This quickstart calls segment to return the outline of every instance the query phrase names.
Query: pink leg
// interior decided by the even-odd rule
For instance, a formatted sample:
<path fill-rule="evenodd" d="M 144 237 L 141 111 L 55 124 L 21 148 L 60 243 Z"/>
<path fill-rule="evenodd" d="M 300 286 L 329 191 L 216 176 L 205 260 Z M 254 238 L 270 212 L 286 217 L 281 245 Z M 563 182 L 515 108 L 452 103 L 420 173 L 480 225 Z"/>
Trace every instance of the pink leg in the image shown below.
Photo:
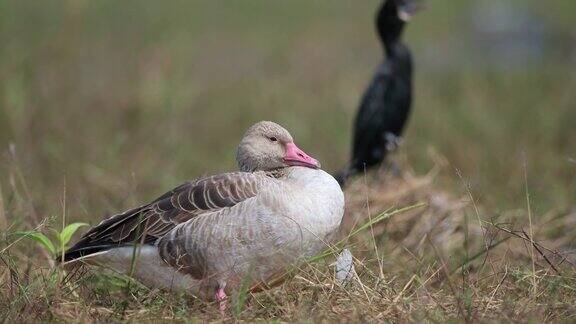
<path fill-rule="evenodd" d="M 215 298 L 219 303 L 219 308 L 222 313 L 226 310 L 227 306 L 227 296 L 223 288 L 218 288 L 215 294 Z"/>

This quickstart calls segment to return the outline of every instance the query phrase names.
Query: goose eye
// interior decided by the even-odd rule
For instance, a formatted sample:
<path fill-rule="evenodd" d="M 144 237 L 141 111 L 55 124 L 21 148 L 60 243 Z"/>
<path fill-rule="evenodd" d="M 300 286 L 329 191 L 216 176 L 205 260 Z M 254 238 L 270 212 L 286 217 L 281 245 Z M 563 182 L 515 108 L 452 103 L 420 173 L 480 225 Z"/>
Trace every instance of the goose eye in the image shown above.
<path fill-rule="evenodd" d="M 270 139 L 269 137 L 270 141 L 275 142 L 277 141 L 277 138 L 275 137 L 270 137 Z"/>

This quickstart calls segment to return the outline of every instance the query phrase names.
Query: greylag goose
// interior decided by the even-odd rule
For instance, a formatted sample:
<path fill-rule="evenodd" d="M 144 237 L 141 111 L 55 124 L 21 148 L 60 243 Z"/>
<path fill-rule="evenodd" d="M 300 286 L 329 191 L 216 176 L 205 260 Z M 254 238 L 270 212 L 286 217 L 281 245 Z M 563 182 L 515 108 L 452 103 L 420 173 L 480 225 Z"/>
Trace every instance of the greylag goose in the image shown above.
<path fill-rule="evenodd" d="M 339 185 L 332 176 L 320 169 L 320 163 L 298 148 L 289 132 L 276 123 L 264 121 L 254 125 L 247 130 L 237 149 L 237 161 L 240 171 L 220 174 L 184 183 L 149 203 L 106 219 L 83 235 L 79 241 L 65 253 L 64 260 L 67 264 L 80 261 L 91 264 L 99 264 L 132 276 L 149 286 L 184 291 L 203 299 L 221 301 L 221 309 L 225 308 L 225 297 L 248 281 L 251 287 L 258 290 L 268 288 L 270 283 L 289 267 L 324 250 L 339 226 L 343 216 L 344 198 Z"/>

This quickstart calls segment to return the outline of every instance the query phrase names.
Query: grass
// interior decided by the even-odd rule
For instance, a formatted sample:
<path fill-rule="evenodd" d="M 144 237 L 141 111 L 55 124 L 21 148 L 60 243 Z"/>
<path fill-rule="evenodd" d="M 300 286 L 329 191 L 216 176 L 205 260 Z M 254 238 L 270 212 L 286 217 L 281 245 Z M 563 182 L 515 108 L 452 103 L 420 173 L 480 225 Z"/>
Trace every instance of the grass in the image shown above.
<path fill-rule="evenodd" d="M 35 229 L 45 232 L 75 222 L 98 223 L 103 217 L 149 200 L 187 179 L 234 168 L 234 149 L 241 134 L 255 120 L 270 119 L 287 126 L 303 149 L 320 159 L 327 170 L 335 170 L 346 162 L 352 117 L 361 94 L 380 55 L 371 20 L 377 2 L 309 1 L 272 2 L 256 0 L 245 3 L 202 1 L 197 2 L 111 1 L 0 1 L 0 311 L 0 319 L 6 322 L 56 321 L 223 320 L 215 305 L 146 288 L 133 280 L 90 268 L 67 274 L 53 267 L 51 254 L 13 233 Z M 475 2 L 436 0 L 410 24 L 406 37 L 416 58 L 416 100 L 402 150 L 393 158 L 398 168 L 360 177 L 346 189 L 347 207 L 341 238 L 368 219 L 379 220 L 380 213 L 420 204 L 427 206 L 398 213 L 348 239 L 360 280 L 343 289 L 334 283 L 331 257 L 308 264 L 295 277 L 278 288 L 251 296 L 240 294 L 235 300 L 249 299 L 248 308 L 236 302 L 228 317 L 242 321 L 476 321 L 574 321 L 576 314 L 576 229 L 576 141 L 575 78 L 573 74 L 573 4 L 526 1 L 521 4 L 534 9 L 552 34 L 540 59 L 504 68 L 484 57 L 485 52 L 474 44 L 469 16 Z"/>

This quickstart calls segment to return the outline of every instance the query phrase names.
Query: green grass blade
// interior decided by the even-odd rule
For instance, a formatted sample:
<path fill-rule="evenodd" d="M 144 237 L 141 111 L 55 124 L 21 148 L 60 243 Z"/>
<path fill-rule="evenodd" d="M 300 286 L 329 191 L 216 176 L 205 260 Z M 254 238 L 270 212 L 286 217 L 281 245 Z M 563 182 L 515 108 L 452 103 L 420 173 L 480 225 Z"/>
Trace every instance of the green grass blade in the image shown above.
<path fill-rule="evenodd" d="M 46 249 L 53 255 L 56 255 L 56 249 L 54 245 L 48 237 L 42 233 L 34 231 L 28 231 L 26 232 L 17 232 L 13 234 L 17 235 L 24 236 L 33 240 L 37 242 Z"/>
<path fill-rule="evenodd" d="M 378 223 L 395 215 L 409 211 L 418 208 L 428 205 L 425 203 L 419 203 L 414 205 L 409 206 L 392 211 L 387 210 L 372 218 L 368 221 L 363 224 L 359 227 L 351 231 L 351 233 L 345 238 L 334 244 L 334 246 L 330 247 L 319 254 L 309 259 L 309 262 L 313 262 L 321 260 L 329 256 L 334 254 L 340 250 L 345 242 L 365 230 Z"/>
<path fill-rule="evenodd" d="M 478 258 L 487 253 L 492 249 L 496 247 L 502 243 L 508 240 L 510 237 L 505 237 L 504 239 L 500 240 L 493 244 L 488 247 L 488 249 L 483 249 L 477 252 L 477 253 L 463 261 L 461 265 L 453 270 L 452 273 L 454 273 L 462 269 Z"/>

